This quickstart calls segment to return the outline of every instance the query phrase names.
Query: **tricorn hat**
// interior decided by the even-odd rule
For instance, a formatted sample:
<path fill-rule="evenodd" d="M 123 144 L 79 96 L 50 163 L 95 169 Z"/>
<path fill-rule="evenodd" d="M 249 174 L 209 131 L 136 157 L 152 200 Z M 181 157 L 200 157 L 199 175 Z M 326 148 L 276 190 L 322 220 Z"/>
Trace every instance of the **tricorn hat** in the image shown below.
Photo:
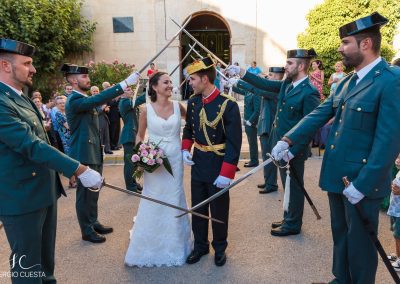
<path fill-rule="evenodd" d="M 76 65 L 67 63 L 63 64 L 60 70 L 62 72 L 66 75 L 69 74 L 87 74 L 89 73 L 89 69 L 86 67 Z"/>
<path fill-rule="evenodd" d="M 313 48 L 309 49 L 298 49 L 288 50 L 287 53 L 287 58 L 312 58 L 317 56 L 317 54 Z"/>
<path fill-rule="evenodd" d="M 372 13 L 372 14 L 349 23 L 344 25 L 339 28 L 339 32 L 340 38 L 344 38 L 345 37 L 354 35 L 358 33 L 366 30 L 373 27 L 379 27 L 385 25 L 388 21 L 388 19 L 384 17 L 377 12 Z"/>
<path fill-rule="evenodd" d="M 186 70 L 189 75 L 191 75 L 202 70 L 205 70 L 215 66 L 215 63 L 209 55 L 208 56 L 201 59 L 196 60 L 190 64 L 186 67 Z"/>
<path fill-rule="evenodd" d="M 18 41 L 10 39 L 0 38 L 0 52 L 8 52 L 22 55 L 26 56 L 31 57 L 33 56 L 35 51 L 35 47 L 31 45 Z"/>
<path fill-rule="evenodd" d="M 270 67 L 269 70 L 269 72 L 274 73 L 285 73 L 285 68 L 283 67 Z"/>

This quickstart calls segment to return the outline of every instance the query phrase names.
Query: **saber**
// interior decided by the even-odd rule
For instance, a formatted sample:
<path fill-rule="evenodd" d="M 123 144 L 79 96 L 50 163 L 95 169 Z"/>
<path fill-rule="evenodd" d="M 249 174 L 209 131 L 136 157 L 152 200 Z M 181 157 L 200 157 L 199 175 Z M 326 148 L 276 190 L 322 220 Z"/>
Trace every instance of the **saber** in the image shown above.
<path fill-rule="evenodd" d="M 181 65 L 185 59 L 189 56 L 191 52 L 194 48 L 196 44 L 196 43 L 192 46 L 189 45 L 191 48 L 186 54 L 183 58 L 179 63 L 173 70 L 169 75 L 169 76 L 173 76 L 171 75 L 177 70 L 180 65 L 181 67 Z"/>
<path fill-rule="evenodd" d="M 176 21 L 171 18 L 170 19 L 179 27 L 180 27 L 183 32 L 196 43 L 208 53 L 214 57 L 217 60 L 225 67 L 229 66 L 223 61 L 219 58 L 212 52 L 202 44 L 193 36 L 185 29 L 184 30 L 184 26 L 180 26 Z"/>
<path fill-rule="evenodd" d="M 196 212 L 192 212 L 187 209 L 159 200 L 150 197 L 131 191 L 127 190 L 111 184 L 104 182 L 103 185 L 109 188 L 122 192 L 127 193 L 146 200 L 165 206 L 176 209 L 181 211 L 186 212 L 186 214 L 190 213 L 199 217 L 213 221 L 218 223 L 222 223 L 223 225 L 223 222 L 217 219 L 201 214 Z"/>
<path fill-rule="evenodd" d="M 308 202 L 310 206 L 317 218 L 318 221 L 319 219 L 320 221 L 321 217 L 318 211 L 312 201 L 304 186 L 304 185 L 301 184 L 300 181 L 299 177 L 296 171 L 292 165 L 290 168 L 290 171 L 295 180 L 302 190 L 304 195 Z"/>
<path fill-rule="evenodd" d="M 217 198 L 234 187 L 238 184 L 252 175 L 273 161 L 273 159 L 269 158 L 250 171 L 248 172 L 244 175 L 228 186 L 222 189 L 215 194 L 189 209 L 186 213 L 176 216 L 177 218 L 185 215 L 189 213 L 194 213 L 193 211 L 209 203 Z"/>
<path fill-rule="evenodd" d="M 159 52 L 146 63 L 145 64 L 138 72 L 139 74 L 143 72 L 160 54 L 170 45 L 181 32 L 184 28 L 190 21 L 192 17 L 191 15 L 185 23 L 184 23 L 180 29 L 171 39 Z"/>
<path fill-rule="evenodd" d="M 359 202 L 354 205 L 356 208 L 363 224 L 370 238 L 370 239 L 375 246 L 385 265 L 387 269 L 391 275 L 395 283 L 400 283 L 400 279 L 397 273 L 390 262 L 384 249 L 378 238 L 374 228 L 373 226 L 365 214 L 362 207 L 361 208 L 360 202 Z M 344 185 L 345 183 L 345 187 L 349 187 L 350 183 L 346 176 L 342 178 Z"/>
<path fill-rule="evenodd" d="M 199 52 L 195 49 L 194 48 L 194 47 L 196 43 L 192 46 L 189 44 L 189 48 L 190 46 L 196 54 L 201 58 L 203 58 Z M 226 80 L 228 81 L 229 79 L 219 70 L 215 68 L 218 73 Z"/>

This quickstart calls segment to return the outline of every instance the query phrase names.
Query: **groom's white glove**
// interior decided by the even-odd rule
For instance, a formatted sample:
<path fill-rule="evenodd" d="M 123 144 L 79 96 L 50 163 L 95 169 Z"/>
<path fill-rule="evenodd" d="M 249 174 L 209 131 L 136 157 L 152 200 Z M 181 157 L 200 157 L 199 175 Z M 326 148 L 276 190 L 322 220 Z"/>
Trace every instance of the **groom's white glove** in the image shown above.
<path fill-rule="evenodd" d="M 87 168 L 83 173 L 76 177 L 78 177 L 78 178 L 81 182 L 83 186 L 89 188 L 93 188 L 97 189 L 101 188 L 104 179 L 97 171 L 93 170 L 89 167 L 87 167 Z"/>
<path fill-rule="evenodd" d="M 182 156 L 183 160 L 186 165 L 191 166 L 195 164 L 192 160 L 192 156 L 188 150 L 182 150 Z"/>
<path fill-rule="evenodd" d="M 231 76 L 239 75 L 241 70 L 239 66 L 234 65 L 230 65 L 226 67 L 225 72 Z"/>
<path fill-rule="evenodd" d="M 213 185 L 214 185 L 219 188 L 224 188 L 230 185 L 230 184 L 232 180 L 232 179 L 219 175 L 215 181 L 214 181 Z"/>
<path fill-rule="evenodd" d="M 278 161 L 280 160 L 286 155 L 285 151 L 289 149 L 289 145 L 287 142 L 280 140 L 282 141 L 278 141 L 274 148 L 272 149 L 271 154 L 274 159 Z"/>
<path fill-rule="evenodd" d="M 119 83 L 121 86 L 124 91 L 128 86 L 130 86 L 136 84 L 140 78 L 140 73 L 136 72 L 134 72 L 131 74 L 124 80 Z"/>

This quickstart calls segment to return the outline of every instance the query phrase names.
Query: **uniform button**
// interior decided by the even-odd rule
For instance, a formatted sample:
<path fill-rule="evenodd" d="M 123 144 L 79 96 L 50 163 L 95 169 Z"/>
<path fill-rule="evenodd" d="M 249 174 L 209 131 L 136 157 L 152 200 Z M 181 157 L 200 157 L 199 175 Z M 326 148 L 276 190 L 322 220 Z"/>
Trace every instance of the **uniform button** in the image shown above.
<path fill-rule="evenodd" d="M 196 104 L 192 103 L 192 107 L 193 106 Z"/>
<path fill-rule="evenodd" d="M 342 111 L 345 107 L 343 104 L 341 108 L 342 108 Z"/>
<path fill-rule="evenodd" d="M 361 161 L 365 164 L 368 162 L 366 161 L 368 160 L 364 159 Z"/>
<path fill-rule="evenodd" d="M 91 143 L 91 140 L 89 138 L 88 142 Z"/>
<path fill-rule="evenodd" d="M 342 119 L 340 119 L 339 122 L 340 124 L 342 121 Z"/>
<path fill-rule="evenodd" d="M 220 112 L 216 112 L 217 116 L 219 113 Z"/>
<path fill-rule="evenodd" d="M 33 177 L 36 176 L 36 172 L 32 172 L 32 175 Z"/>
<path fill-rule="evenodd" d="M 36 127 L 37 125 L 36 121 L 35 120 L 33 123 Z"/>
<path fill-rule="evenodd" d="M 362 110 L 359 106 L 357 109 L 357 111 L 361 111 Z"/>
<path fill-rule="evenodd" d="M 335 136 L 338 136 L 339 133 L 337 132 L 335 132 Z"/>
<path fill-rule="evenodd" d="M 376 187 L 375 192 L 378 192 L 380 190 L 377 188 Z"/>
<path fill-rule="evenodd" d="M 279 117 L 275 118 L 278 120 L 279 120 Z"/>
<path fill-rule="evenodd" d="M 221 105 L 219 103 L 218 107 L 221 108 Z"/>
<path fill-rule="evenodd" d="M 281 112 L 282 112 L 282 109 L 278 110 Z"/>
<path fill-rule="evenodd" d="M 194 124 L 192 124 L 192 127 L 194 127 Z"/>
<path fill-rule="evenodd" d="M 285 102 L 283 102 L 283 105 L 285 105 Z"/>
<path fill-rule="evenodd" d="M 293 109 L 293 107 L 290 108 Z"/>
<path fill-rule="evenodd" d="M 331 145 L 330 148 L 333 149 L 336 147 L 333 145 Z"/>

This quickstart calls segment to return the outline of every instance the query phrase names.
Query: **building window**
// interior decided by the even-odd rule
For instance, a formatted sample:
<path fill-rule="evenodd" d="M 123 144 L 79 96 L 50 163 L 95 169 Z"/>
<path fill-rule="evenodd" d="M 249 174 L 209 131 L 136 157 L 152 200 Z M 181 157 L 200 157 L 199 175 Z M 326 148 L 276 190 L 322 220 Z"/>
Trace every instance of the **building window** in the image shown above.
<path fill-rule="evenodd" d="M 113 32 L 116 33 L 127 33 L 132 32 L 134 31 L 133 26 L 133 17 L 113 17 Z"/>

